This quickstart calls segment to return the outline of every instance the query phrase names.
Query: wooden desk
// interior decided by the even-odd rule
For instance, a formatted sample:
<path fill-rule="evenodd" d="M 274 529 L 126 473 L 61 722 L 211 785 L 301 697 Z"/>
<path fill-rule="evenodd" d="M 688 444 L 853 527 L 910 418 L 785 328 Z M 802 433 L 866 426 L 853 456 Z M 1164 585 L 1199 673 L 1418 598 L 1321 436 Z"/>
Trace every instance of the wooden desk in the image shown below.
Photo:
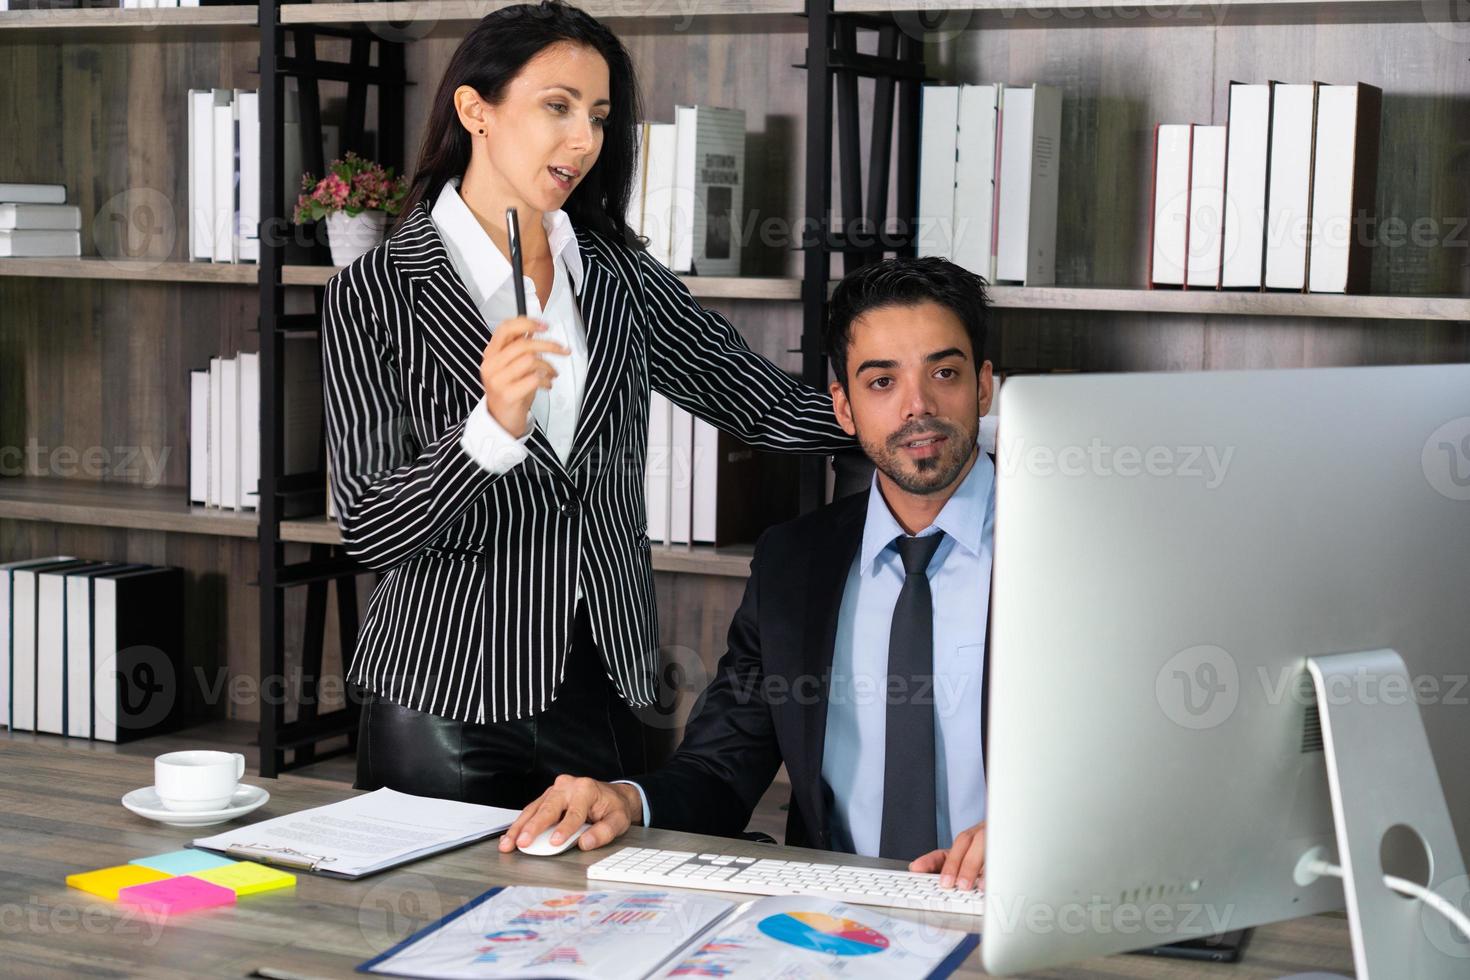
<path fill-rule="evenodd" d="M 66 887 L 65 876 L 187 846 L 190 840 L 232 825 L 202 831 L 168 827 L 134 816 L 118 802 L 124 793 L 152 782 L 152 759 L 82 742 L 0 733 L 0 975 L 53 976 L 243 977 L 263 965 L 310 977 L 352 977 L 354 966 L 494 885 L 523 883 L 583 889 L 585 867 L 609 852 L 570 852 L 553 859 L 500 854 L 491 840 L 351 883 L 302 873 L 293 892 L 252 896 L 232 907 L 189 914 L 160 925 L 127 908 Z M 1242 963 L 1230 967 L 1122 955 L 1036 975 L 1048 977 L 1221 978 L 1255 980 L 1315 969 L 1352 973 L 1346 920 L 1320 916 L 1258 929 Z M 246 781 L 267 787 L 271 801 L 245 820 L 259 820 L 342 799 L 355 792 L 339 783 L 287 776 L 268 781 L 247 775 Z M 811 859 L 816 852 L 637 828 L 625 838 L 627 844 Z M 974 930 L 980 924 L 970 917 L 935 916 L 941 924 Z M 983 976 L 977 954 L 966 963 L 960 976 Z M 842 855 L 828 859 L 890 867 L 893 863 Z"/>

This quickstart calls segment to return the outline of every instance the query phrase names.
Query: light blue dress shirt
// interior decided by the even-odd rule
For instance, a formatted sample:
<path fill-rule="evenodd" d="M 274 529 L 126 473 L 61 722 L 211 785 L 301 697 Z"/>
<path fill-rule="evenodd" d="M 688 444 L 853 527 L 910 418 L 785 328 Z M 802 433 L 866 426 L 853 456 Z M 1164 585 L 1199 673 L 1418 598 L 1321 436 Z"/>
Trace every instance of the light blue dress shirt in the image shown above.
<path fill-rule="evenodd" d="M 934 614 L 934 685 L 937 836 L 940 848 L 952 847 L 954 834 L 985 819 L 985 778 L 982 748 L 983 674 L 993 543 L 995 466 L 983 451 L 931 526 L 918 535 L 945 534 L 928 567 Z M 894 540 L 905 533 L 884 501 L 875 473 L 860 550 L 848 575 L 839 615 L 828 704 L 822 774 L 834 797 L 830 823 L 832 848 L 874 857 L 879 853 L 884 796 L 887 661 L 892 616 L 905 576 Z"/>
<path fill-rule="evenodd" d="M 985 779 L 982 746 L 983 672 L 992 558 L 995 470 L 982 434 L 980 455 L 925 535 L 946 532 L 928 567 L 934 613 L 937 837 L 941 847 L 951 847 L 954 834 L 985 820 Z M 878 856 L 883 803 L 886 719 L 887 647 L 893 613 L 905 574 L 893 539 L 905 533 L 888 508 L 874 475 L 861 547 L 848 576 L 839 616 L 825 734 L 823 777 L 833 793 L 832 849 Z M 636 788 L 640 798 L 644 826 L 652 825 L 647 795 L 636 781 L 618 780 Z"/>

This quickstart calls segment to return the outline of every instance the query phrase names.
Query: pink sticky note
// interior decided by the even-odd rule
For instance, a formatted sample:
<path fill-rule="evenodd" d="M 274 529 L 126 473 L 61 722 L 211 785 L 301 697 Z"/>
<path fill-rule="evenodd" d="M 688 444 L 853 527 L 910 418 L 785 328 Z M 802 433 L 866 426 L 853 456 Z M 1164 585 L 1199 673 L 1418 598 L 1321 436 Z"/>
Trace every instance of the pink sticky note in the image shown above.
<path fill-rule="evenodd" d="M 183 876 L 122 888 L 118 894 L 118 901 L 125 903 L 164 911 L 171 914 L 235 903 L 236 895 L 233 890 L 188 876 Z"/>

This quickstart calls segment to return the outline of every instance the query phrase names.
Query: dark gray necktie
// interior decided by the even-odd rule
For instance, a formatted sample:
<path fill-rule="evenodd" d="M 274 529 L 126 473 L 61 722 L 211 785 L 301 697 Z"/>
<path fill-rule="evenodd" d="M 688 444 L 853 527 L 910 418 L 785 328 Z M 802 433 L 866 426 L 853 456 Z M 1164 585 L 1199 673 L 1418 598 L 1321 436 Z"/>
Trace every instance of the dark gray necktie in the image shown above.
<path fill-rule="evenodd" d="M 933 702 L 933 608 L 927 568 L 943 538 L 943 532 L 921 537 L 901 536 L 895 540 L 906 574 L 892 617 L 887 671 L 890 681 L 887 690 L 884 792 L 880 845 L 880 856 L 909 861 L 937 848 L 937 814 L 935 761 L 935 726 Z"/>

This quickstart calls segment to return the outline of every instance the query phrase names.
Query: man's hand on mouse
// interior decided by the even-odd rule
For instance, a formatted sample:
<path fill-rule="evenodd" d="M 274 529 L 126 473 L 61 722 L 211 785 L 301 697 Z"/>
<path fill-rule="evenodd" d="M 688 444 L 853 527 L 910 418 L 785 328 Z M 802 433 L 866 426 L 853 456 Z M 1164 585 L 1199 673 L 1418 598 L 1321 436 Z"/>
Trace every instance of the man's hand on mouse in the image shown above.
<path fill-rule="evenodd" d="M 642 822 L 642 805 L 637 789 L 627 784 L 614 784 L 564 774 L 557 777 L 552 786 L 536 800 L 527 805 L 499 841 L 499 851 L 507 853 L 530 844 L 545 830 L 555 827 L 549 842 L 555 847 L 586 823 L 591 825 L 576 842 L 581 850 L 590 850 L 606 845 L 620 836 L 631 826 Z"/>

